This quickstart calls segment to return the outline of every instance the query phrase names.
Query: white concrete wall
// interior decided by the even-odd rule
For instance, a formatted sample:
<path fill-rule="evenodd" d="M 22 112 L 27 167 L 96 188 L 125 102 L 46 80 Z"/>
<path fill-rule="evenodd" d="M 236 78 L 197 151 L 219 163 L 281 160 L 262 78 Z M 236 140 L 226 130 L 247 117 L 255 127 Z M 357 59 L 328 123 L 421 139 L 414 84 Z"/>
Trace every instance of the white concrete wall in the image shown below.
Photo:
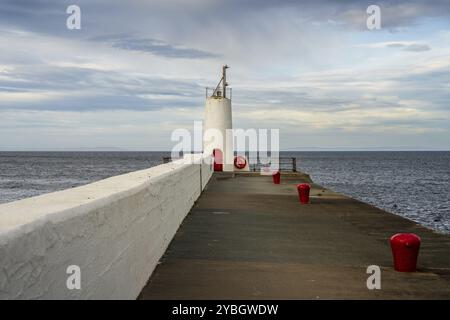
<path fill-rule="evenodd" d="M 140 293 L 184 218 L 191 208 L 212 174 L 212 166 L 208 164 L 190 164 L 180 160 L 174 162 L 110 178 L 84 186 L 0 205 L 0 299 L 134 299 Z M 69 265 L 78 265 L 81 270 L 81 290 L 69 290 L 66 285 L 67 277 L 66 270 Z"/>

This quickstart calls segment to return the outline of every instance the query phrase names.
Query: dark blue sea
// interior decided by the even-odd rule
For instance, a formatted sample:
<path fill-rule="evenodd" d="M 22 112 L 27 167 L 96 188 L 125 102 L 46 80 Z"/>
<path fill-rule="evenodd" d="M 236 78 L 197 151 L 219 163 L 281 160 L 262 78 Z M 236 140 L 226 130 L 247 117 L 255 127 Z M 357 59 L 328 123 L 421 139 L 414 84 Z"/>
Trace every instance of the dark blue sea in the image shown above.
<path fill-rule="evenodd" d="M 450 233 L 450 152 L 282 152 L 281 157 L 297 157 L 299 169 L 310 174 L 313 180 L 322 185 L 391 212 L 408 218 L 443 233 Z M 146 168 L 160 164 L 164 156 L 169 156 L 169 152 L 0 152 L 0 203 L 8 202 L 55 191 L 82 185 L 116 175 Z"/>

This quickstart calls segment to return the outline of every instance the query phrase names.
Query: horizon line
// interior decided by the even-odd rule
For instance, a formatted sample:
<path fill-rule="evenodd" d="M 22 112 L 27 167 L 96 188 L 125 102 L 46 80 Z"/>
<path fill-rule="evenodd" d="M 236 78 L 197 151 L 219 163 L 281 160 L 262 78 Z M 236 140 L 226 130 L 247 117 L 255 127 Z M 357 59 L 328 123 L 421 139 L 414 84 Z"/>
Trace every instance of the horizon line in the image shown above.
<path fill-rule="evenodd" d="M 361 148 L 349 149 L 327 148 L 312 148 L 310 149 L 298 150 L 289 149 L 279 150 L 279 152 L 389 152 L 387 151 L 394 152 L 450 152 L 450 149 L 407 149 L 409 148 L 401 149 L 391 149 L 387 148 L 385 149 L 381 148 L 365 149 Z M 171 150 L 152 150 L 132 149 L 128 150 L 118 149 L 55 149 L 20 149 L 16 150 L 12 149 L 0 149 L 0 152 L 160 152 L 171 153 Z M 244 150 L 235 150 L 235 152 L 249 152 Z M 200 151 L 191 151 L 191 153 L 200 153 Z"/>

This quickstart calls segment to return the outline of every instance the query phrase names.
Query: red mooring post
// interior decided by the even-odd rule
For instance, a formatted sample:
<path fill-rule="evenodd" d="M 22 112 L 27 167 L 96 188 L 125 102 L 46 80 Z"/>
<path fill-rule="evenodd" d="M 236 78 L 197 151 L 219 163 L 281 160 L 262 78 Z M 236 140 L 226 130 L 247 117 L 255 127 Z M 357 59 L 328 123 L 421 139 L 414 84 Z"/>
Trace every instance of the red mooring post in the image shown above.
<path fill-rule="evenodd" d="M 401 233 L 393 235 L 390 239 L 390 241 L 394 262 L 394 267 L 396 271 L 403 272 L 412 272 L 416 271 L 417 262 L 421 241 L 420 237 L 415 234 L 411 233 Z"/>
<path fill-rule="evenodd" d="M 304 184 L 299 184 L 297 185 L 297 189 L 299 197 L 299 200 L 301 204 L 308 204 L 309 202 L 310 185 L 306 183 L 302 183 Z"/>
<path fill-rule="evenodd" d="M 277 171 L 272 174 L 273 182 L 275 184 L 280 184 L 281 176 L 279 169 L 278 171 Z"/>

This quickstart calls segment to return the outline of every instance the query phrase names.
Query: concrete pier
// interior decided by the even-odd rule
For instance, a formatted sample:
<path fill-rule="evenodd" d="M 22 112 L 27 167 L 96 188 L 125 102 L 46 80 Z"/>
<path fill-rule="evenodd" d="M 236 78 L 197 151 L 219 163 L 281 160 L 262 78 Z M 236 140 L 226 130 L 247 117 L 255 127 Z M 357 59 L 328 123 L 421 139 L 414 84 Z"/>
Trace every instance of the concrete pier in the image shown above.
<path fill-rule="evenodd" d="M 413 222 L 313 184 L 311 192 L 311 205 L 299 205 L 295 184 L 302 182 L 311 182 L 306 174 L 283 174 L 281 185 L 273 185 L 270 176 L 262 176 L 252 173 L 215 173 L 176 234 L 168 249 L 140 295 L 139 299 L 420 299 L 450 299 L 450 236 L 438 234 Z M 422 238 L 422 246 L 419 256 L 418 273 L 401 273 L 394 271 L 389 243 L 389 237 L 398 232 L 414 232 Z M 369 265 L 378 265 L 381 269 L 381 290 L 369 290 L 366 285 L 367 276 L 366 270 Z"/>

